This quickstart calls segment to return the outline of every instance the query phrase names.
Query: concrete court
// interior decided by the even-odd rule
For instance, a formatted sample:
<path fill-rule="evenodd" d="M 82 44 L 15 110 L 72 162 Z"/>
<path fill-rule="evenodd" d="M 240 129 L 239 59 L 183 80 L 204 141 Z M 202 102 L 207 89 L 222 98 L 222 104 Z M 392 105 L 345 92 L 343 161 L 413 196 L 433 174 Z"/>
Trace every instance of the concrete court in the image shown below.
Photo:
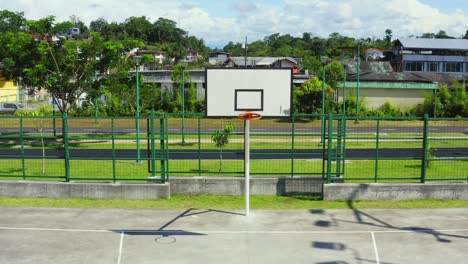
<path fill-rule="evenodd" d="M 465 263 L 468 258 L 468 209 L 398 210 L 303 210 L 293 211 L 253 210 L 249 217 L 242 216 L 243 211 L 227 211 L 191 209 L 178 211 L 150 210 L 71 209 L 0 207 L 0 263 L 110 263 L 114 264 L 141 263 L 200 263 L 204 264 L 219 263 L 289 263 L 327 264 L 374 263 L 388 264 L 405 263 Z"/>

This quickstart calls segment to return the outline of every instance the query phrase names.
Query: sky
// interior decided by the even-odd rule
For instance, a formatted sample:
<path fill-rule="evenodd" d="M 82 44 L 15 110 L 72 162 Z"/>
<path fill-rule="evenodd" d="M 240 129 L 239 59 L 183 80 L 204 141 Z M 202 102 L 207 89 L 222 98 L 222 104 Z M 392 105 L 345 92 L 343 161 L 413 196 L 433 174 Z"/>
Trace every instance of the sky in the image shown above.
<path fill-rule="evenodd" d="M 91 21 L 103 18 L 110 22 L 121 22 L 132 16 L 138 17 L 145 16 L 153 23 L 161 16 L 175 21 L 179 27 L 189 32 L 189 34 L 203 39 L 208 46 L 222 48 L 230 41 L 242 43 L 247 35 L 249 43 L 275 33 L 286 34 L 299 37 L 305 32 L 311 32 L 312 36 L 327 37 L 334 32 L 354 38 L 368 37 L 375 38 L 384 38 L 386 29 L 392 29 L 394 39 L 404 37 L 420 35 L 427 32 L 436 33 L 442 29 L 452 36 L 462 37 L 468 29 L 468 0 L 210 0 L 66 0 L 0 0 L 0 10 L 23 12 L 27 19 L 38 19 L 51 15 L 55 15 L 58 21 L 69 20 L 70 16 L 75 15 L 88 25 Z"/>

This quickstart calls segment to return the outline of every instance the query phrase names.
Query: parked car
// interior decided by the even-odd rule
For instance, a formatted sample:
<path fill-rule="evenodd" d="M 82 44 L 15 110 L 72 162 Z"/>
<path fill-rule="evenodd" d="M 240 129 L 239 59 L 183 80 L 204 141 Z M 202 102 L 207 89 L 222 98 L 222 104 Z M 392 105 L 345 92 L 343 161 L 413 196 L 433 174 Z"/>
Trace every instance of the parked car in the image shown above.
<path fill-rule="evenodd" d="M 0 105 L 0 114 L 14 114 L 17 110 L 25 108 L 23 107 L 25 106 L 21 103 L 15 102 L 1 102 Z"/>

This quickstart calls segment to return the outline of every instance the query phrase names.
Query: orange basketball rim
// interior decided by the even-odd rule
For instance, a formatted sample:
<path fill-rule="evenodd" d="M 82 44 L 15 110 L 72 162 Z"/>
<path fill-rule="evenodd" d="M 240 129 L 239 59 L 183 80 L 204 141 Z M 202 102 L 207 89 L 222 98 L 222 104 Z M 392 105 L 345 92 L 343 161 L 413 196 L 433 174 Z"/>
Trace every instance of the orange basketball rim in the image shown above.
<path fill-rule="evenodd" d="M 262 116 L 260 114 L 251 112 L 244 112 L 246 113 L 239 114 L 238 117 L 239 119 L 244 120 L 257 120 L 262 118 Z"/>

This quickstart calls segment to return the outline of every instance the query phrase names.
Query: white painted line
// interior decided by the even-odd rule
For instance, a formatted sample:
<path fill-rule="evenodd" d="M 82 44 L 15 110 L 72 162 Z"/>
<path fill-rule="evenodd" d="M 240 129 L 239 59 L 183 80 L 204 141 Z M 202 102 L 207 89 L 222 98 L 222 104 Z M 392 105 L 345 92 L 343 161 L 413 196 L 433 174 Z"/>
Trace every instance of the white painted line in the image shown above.
<path fill-rule="evenodd" d="M 117 264 L 120 264 L 121 262 L 122 253 L 123 247 L 124 231 L 123 233 L 122 231 L 120 239 L 119 252 Z"/>
<path fill-rule="evenodd" d="M 107 230 L 103 229 L 99 230 L 87 229 L 70 229 L 48 228 L 34 228 L 12 227 L 0 227 L 0 230 L 9 230 L 32 231 L 47 231 L 70 232 L 86 232 L 109 233 L 123 233 L 127 232 L 138 233 L 143 233 L 166 234 L 168 233 L 177 235 L 177 233 L 184 234 L 188 232 L 194 233 L 217 234 L 358 234 L 379 233 L 429 233 L 452 232 L 468 232 L 468 229 L 442 229 L 438 230 L 434 229 L 402 230 L 365 230 L 361 231 L 357 230 L 343 231 L 306 231 L 308 230 L 300 231 L 296 230 L 284 231 L 271 231 L 253 230 L 247 231 L 237 230 L 216 230 L 218 231 L 210 230 L 188 230 L 184 231 L 176 230 Z"/>
<path fill-rule="evenodd" d="M 376 264 L 380 264 L 379 255 L 376 243 L 376 241 L 375 237 L 374 232 L 371 232 L 371 235 L 373 243 L 375 256 L 376 260 Z"/>
<path fill-rule="evenodd" d="M 384 128 L 381 130 L 392 131 L 396 131 L 397 129 Z"/>
<path fill-rule="evenodd" d="M 264 131 L 267 129 L 251 129 L 251 131 Z"/>

